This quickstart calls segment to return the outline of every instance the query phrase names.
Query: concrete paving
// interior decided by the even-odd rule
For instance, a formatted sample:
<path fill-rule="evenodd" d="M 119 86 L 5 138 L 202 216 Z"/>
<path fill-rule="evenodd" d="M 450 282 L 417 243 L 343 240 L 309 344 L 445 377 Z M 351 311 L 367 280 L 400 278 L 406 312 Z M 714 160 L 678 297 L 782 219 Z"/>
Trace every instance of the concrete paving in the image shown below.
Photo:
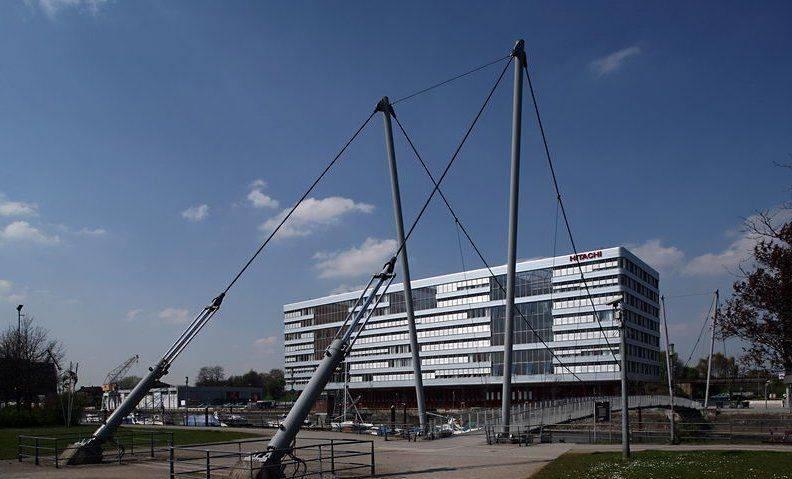
<path fill-rule="evenodd" d="M 380 437 L 327 432 L 307 431 L 300 434 L 300 438 L 333 438 L 374 440 L 375 446 L 376 468 L 377 477 L 419 479 L 430 478 L 447 479 L 454 478 L 465 479 L 497 477 L 522 479 L 528 477 L 565 452 L 621 451 L 619 445 L 586 445 L 566 443 L 544 444 L 522 447 L 514 445 L 487 445 L 483 435 L 466 435 L 433 441 L 408 442 L 403 440 L 385 441 Z M 60 468 L 21 464 L 16 461 L 0 461 L 0 477 L 11 479 L 68 478 L 93 478 L 123 479 L 168 478 L 168 462 L 159 460 L 125 464 L 108 464 Z M 652 445 L 635 445 L 632 450 L 775 450 L 792 452 L 792 447 L 779 445 L 690 445 L 674 446 Z M 260 432 L 266 436 L 272 433 L 266 430 L 240 429 L 249 432 Z M 211 477 L 223 477 L 215 474 Z"/>

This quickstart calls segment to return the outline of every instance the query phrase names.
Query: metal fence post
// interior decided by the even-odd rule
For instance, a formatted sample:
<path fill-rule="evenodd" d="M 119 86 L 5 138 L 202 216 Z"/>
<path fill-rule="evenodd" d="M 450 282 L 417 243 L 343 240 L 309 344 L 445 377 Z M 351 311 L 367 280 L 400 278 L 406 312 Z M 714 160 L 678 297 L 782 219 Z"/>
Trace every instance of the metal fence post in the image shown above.
<path fill-rule="evenodd" d="M 331 462 L 331 472 L 334 476 L 335 474 L 335 467 L 334 446 L 334 441 L 332 438 L 330 441 L 331 458 L 330 456 Z"/>
<path fill-rule="evenodd" d="M 372 440 L 370 443 L 371 448 L 370 446 L 371 453 L 370 451 L 371 457 L 371 476 L 375 476 L 376 475 L 375 468 L 374 445 L 373 441 Z"/>
<path fill-rule="evenodd" d="M 35 465 L 39 465 L 39 439 L 37 436 L 35 439 Z"/>
<path fill-rule="evenodd" d="M 135 444 L 134 435 L 134 429 L 132 429 L 130 430 L 130 434 L 131 440 L 130 438 L 131 444 L 131 455 L 134 455 L 134 442 Z"/>
<path fill-rule="evenodd" d="M 175 477 L 175 463 L 174 465 L 175 459 L 174 449 L 172 445 L 169 449 L 169 475 L 170 479 L 174 479 Z"/>
<path fill-rule="evenodd" d="M 210 479 L 211 477 L 210 453 L 210 452 L 211 451 L 207 450 L 206 451 L 206 479 Z"/>
<path fill-rule="evenodd" d="M 152 431 L 150 434 L 150 457 L 153 458 L 154 456 L 154 434 Z"/>
<path fill-rule="evenodd" d="M 58 445 L 58 441 L 56 438 L 55 443 L 54 451 L 55 455 L 55 465 L 56 469 L 59 468 L 59 454 Z"/>

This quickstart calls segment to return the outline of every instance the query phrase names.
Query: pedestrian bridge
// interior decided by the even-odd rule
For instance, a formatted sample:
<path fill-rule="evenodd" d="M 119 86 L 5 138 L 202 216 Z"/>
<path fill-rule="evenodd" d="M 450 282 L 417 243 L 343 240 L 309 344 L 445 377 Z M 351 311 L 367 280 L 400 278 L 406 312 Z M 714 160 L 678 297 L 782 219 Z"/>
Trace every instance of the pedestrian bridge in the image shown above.
<path fill-rule="evenodd" d="M 611 411 L 621 411 L 622 407 L 621 396 L 600 396 L 531 403 L 526 403 L 512 407 L 511 424 L 522 428 L 531 429 L 549 425 L 561 424 L 589 417 L 594 415 L 595 402 L 605 401 L 610 403 Z M 635 395 L 628 398 L 628 409 L 670 408 L 671 400 L 669 396 L 663 395 Z M 698 402 L 685 398 L 674 397 L 674 409 L 685 409 L 700 410 L 704 407 Z M 491 410 L 486 422 L 491 426 L 497 426 L 501 424 L 500 410 Z"/>

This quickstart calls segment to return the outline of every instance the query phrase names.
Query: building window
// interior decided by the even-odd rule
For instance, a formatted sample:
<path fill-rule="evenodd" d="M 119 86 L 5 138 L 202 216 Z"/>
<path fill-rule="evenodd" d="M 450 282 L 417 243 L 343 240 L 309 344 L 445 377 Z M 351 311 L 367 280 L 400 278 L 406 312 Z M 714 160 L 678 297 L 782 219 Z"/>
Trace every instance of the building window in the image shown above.
<path fill-rule="evenodd" d="M 515 312 L 513 323 L 514 344 L 524 344 L 541 342 L 542 339 L 547 342 L 553 341 L 553 333 L 552 329 L 553 321 L 550 301 L 539 301 L 541 302 L 522 303 L 514 306 L 520 312 Z M 492 345 L 504 345 L 504 331 L 505 305 L 491 308 Z M 541 339 L 533 332 L 526 319 L 541 338 Z"/>

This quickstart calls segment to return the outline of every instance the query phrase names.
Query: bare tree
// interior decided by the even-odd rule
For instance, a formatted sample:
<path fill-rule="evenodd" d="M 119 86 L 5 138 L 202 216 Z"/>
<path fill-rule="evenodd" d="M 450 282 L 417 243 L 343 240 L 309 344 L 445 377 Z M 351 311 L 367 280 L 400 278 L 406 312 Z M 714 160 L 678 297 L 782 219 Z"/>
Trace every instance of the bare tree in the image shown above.
<path fill-rule="evenodd" d="M 745 360 L 756 365 L 768 365 L 792 372 L 792 222 L 788 221 L 781 223 L 777 220 L 779 213 L 761 212 L 746 222 L 746 229 L 757 241 L 753 251 L 755 266 L 753 271 L 742 270 L 743 277 L 733 284 L 733 294 L 720 313 L 721 324 L 725 335 L 743 339 L 747 343 Z M 787 214 L 789 210 L 781 210 L 780 213 Z"/>
<path fill-rule="evenodd" d="M 195 384 L 198 386 L 217 386 L 225 384 L 225 376 L 224 367 L 217 365 L 213 366 L 205 366 L 200 368 Z"/>
<path fill-rule="evenodd" d="M 56 392 L 57 375 L 54 361 L 61 361 L 64 355 L 62 343 L 50 337 L 49 331 L 42 327 L 34 324 L 34 317 L 26 316 L 18 327 L 11 325 L 0 333 L 0 360 L 2 364 L 0 368 L 0 399 L 6 402 L 14 400 L 18 408 L 25 404 L 29 407 L 39 393 Z"/>

